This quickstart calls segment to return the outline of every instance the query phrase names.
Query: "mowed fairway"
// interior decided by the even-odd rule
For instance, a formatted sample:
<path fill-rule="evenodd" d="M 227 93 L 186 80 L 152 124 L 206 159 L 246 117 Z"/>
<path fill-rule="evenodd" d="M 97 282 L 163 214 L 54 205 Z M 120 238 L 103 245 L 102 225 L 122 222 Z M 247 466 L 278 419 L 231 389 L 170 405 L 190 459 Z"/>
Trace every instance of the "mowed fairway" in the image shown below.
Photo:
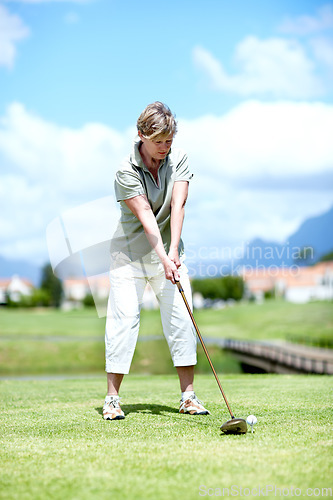
<path fill-rule="evenodd" d="M 103 373 L 104 364 L 104 340 L 105 318 L 98 318 L 94 308 L 84 310 L 65 312 L 52 310 L 0 309 L 0 376 L 38 374 L 64 374 Z M 255 340 L 288 340 L 291 336 L 294 341 L 306 337 L 314 341 L 325 340 L 332 342 L 333 334 L 333 308 L 331 302 L 317 302 L 306 304 L 294 304 L 272 300 L 259 305 L 245 302 L 220 310 L 205 309 L 193 311 L 202 335 L 208 337 Z M 162 374 L 174 372 L 166 343 L 163 339 L 159 310 L 147 311 L 143 310 L 139 338 L 152 339 L 148 342 L 138 343 L 132 366 L 132 373 L 158 373 Z M 237 373 L 240 369 L 234 359 L 217 349 L 209 347 L 215 364 L 224 372 Z M 210 370 L 204 355 L 199 347 L 198 371 Z M 158 336 L 162 340 L 154 340 Z"/>
<path fill-rule="evenodd" d="M 222 380 L 236 416 L 244 417 L 253 412 L 259 419 L 254 432 L 241 436 L 223 436 L 218 428 L 229 417 L 213 377 L 209 375 L 198 375 L 195 388 L 213 415 L 192 417 L 178 414 L 179 390 L 177 376 L 149 376 L 129 375 L 124 382 L 122 390 L 122 406 L 127 416 L 125 420 L 111 422 L 102 420 L 101 412 L 105 391 L 105 377 L 96 377 L 85 380 L 29 381 L 1 381 L 1 467 L 0 498 L 5 500 L 88 499 L 170 500 L 180 498 L 184 500 L 213 496 L 224 490 L 224 496 L 238 496 L 257 497 L 259 488 L 270 497 L 292 496 L 291 492 L 300 496 L 321 492 L 332 487 L 332 379 L 325 376 L 241 375 L 225 375 Z"/>

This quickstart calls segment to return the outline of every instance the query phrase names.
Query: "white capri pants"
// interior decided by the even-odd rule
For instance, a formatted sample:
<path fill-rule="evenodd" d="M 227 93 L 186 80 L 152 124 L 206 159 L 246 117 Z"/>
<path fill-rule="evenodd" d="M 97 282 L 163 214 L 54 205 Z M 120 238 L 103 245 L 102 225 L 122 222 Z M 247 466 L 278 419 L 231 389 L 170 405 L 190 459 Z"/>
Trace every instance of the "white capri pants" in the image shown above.
<path fill-rule="evenodd" d="M 174 367 L 195 365 L 197 361 L 196 349 L 197 345 L 196 335 L 189 315 L 177 286 L 165 278 L 164 269 L 162 263 L 150 263 L 146 264 L 136 261 L 113 267 L 110 272 L 110 290 L 106 320 L 105 341 L 106 372 L 111 373 L 128 374 L 134 353 L 138 336 L 140 323 L 140 313 L 143 295 L 147 282 L 149 282 L 157 298 L 159 304 L 163 331 L 169 347 Z M 179 269 L 180 279 L 187 299 L 192 309 L 192 298 L 188 270 L 183 262 Z"/>

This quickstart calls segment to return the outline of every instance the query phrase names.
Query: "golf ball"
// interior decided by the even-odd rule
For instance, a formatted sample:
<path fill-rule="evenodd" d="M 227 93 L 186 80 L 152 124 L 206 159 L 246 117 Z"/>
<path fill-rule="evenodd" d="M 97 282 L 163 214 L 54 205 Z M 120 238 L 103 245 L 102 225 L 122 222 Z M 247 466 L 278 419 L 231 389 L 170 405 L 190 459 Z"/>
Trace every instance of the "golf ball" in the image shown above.
<path fill-rule="evenodd" d="M 257 423 L 257 418 L 253 415 L 249 415 L 246 420 L 247 423 L 251 426 Z"/>

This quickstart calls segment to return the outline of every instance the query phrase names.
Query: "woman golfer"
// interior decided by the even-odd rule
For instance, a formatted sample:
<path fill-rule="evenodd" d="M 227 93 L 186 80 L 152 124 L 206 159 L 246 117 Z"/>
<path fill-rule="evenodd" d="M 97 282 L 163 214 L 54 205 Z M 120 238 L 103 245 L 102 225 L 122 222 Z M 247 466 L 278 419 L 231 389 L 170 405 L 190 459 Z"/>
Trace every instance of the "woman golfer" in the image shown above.
<path fill-rule="evenodd" d="M 181 150 L 171 147 L 177 128 L 176 120 L 168 107 L 159 101 L 147 106 L 137 121 L 138 136 L 132 152 L 122 164 L 115 177 L 115 194 L 121 210 L 121 216 L 111 244 L 110 292 L 109 296 L 105 338 L 108 391 L 103 409 L 103 418 L 112 420 L 126 418 L 120 406 L 119 391 L 124 375 L 129 373 L 130 367 L 138 336 L 141 304 L 145 286 L 149 282 L 159 302 L 163 331 L 166 338 L 174 365 L 178 373 L 182 395 L 180 403 L 180 413 L 199 414 L 209 414 L 193 391 L 194 367 L 196 360 L 196 336 L 175 282 L 180 280 L 187 296 L 191 297 L 190 282 L 184 261 L 184 250 L 181 234 L 184 217 L 184 208 L 188 193 L 188 185 L 192 175 L 189 170 L 187 155 Z"/>

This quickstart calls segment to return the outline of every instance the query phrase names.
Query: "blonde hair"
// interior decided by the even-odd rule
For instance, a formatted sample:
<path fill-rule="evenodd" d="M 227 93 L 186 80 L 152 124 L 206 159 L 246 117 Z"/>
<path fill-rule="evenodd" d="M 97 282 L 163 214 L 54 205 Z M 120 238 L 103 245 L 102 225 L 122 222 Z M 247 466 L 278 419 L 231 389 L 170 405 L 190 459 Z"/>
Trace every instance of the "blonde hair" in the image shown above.
<path fill-rule="evenodd" d="M 175 135 L 177 131 L 177 123 L 175 118 L 168 106 L 158 101 L 156 101 L 146 107 L 137 120 L 137 128 L 145 138 L 151 140 L 168 136 L 172 134 Z"/>

